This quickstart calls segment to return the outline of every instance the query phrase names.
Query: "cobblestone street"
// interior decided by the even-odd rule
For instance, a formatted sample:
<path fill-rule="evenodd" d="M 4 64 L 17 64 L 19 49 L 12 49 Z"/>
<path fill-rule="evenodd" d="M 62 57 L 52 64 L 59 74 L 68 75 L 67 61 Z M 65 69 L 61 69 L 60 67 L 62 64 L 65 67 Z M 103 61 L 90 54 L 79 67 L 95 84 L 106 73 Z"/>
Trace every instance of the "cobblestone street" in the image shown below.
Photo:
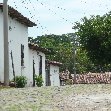
<path fill-rule="evenodd" d="M 0 111 L 111 111 L 111 86 L 109 85 L 82 85 L 78 84 L 80 85 L 69 86 L 55 87 L 46 87 L 36 88 L 38 87 L 33 88 L 13 89 L 15 88 L 1 89 L 0 92 Z"/>

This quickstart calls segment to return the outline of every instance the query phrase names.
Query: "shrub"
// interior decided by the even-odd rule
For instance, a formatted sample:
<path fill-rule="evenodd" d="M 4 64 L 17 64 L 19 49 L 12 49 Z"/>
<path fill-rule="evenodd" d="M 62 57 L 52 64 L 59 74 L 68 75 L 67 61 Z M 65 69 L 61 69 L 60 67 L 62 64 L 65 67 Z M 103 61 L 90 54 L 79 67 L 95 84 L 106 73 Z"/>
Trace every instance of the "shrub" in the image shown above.
<path fill-rule="evenodd" d="M 41 75 L 37 76 L 36 74 L 35 79 L 36 85 L 39 87 L 43 86 L 43 80 Z"/>
<path fill-rule="evenodd" d="M 25 87 L 25 86 L 27 83 L 27 78 L 24 76 L 16 76 L 15 78 L 16 86 L 17 88 L 21 88 Z"/>

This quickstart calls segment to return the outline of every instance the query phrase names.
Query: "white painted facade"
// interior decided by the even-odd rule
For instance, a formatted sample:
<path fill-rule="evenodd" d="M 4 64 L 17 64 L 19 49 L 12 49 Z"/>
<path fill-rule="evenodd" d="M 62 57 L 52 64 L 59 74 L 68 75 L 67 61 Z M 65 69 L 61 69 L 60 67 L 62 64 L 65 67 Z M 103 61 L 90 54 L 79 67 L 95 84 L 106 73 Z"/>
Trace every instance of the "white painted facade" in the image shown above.
<path fill-rule="evenodd" d="M 39 75 L 39 69 L 40 65 L 39 67 L 40 63 L 39 65 L 40 61 L 40 56 L 42 56 L 42 76 L 44 83 L 43 84 L 45 87 L 45 54 L 39 51 L 34 51 L 36 50 L 29 49 L 29 75 L 30 73 L 29 78 L 30 83 L 29 83 L 32 87 L 33 77 L 33 59 L 34 61 L 35 65 L 34 63 L 35 73 L 37 75 Z"/>
<path fill-rule="evenodd" d="M 19 76 L 22 75 L 26 76 L 28 81 L 27 80 L 27 85 L 30 86 L 32 86 L 33 80 L 33 59 L 35 63 L 34 68 L 35 66 L 35 74 L 39 75 L 39 67 L 40 57 L 39 55 L 43 56 L 42 57 L 42 77 L 44 82 L 43 85 L 45 85 L 45 54 L 39 51 L 38 55 L 37 56 L 37 51 L 35 50 L 30 49 L 28 45 L 28 26 L 26 26 L 22 24 L 14 19 L 12 19 L 9 15 L 8 19 L 9 17 L 8 21 L 10 29 L 8 33 L 9 41 L 9 79 L 12 80 L 13 78 L 13 71 L 12 66 L 11 53 L 10 55 L 11 51 L 12 51 L 14 67 L 15 72 L 15 76 Z M 0 54 L 0 82 L 4 83 L 4 54 L 3 50 L 4 52 L 3 31 L 3 13 L 0 9 L 0 27 L 1 25 L 0 34 L 0 39 L 1 43 L 0 45 L 1 49 Z M 24 45 L 24 66 L 21 66 L 21 44 Z"/>
<path fill-rule="evenodd" d="M 27 85 L 30 86 L 32 86 L 33 82 L 33 59 L 35 63 L 34 65 L 35 69 L 35 74 L 38 75 L 39 75 L 40 55 L 42 58 L 42 76 L 44 83 L 43 82 L 44 87 L 46 84 L 46 80 L 45 63 L 45 55 L 42 51 L 38 50 L 40 51 L 30 49 L 28 45 L 28 26 L 24 25 L 17 21 L 18 20 L 12 19 L 9 15 L 8 20 L 9 30 L 8 34 L 9 40 L 9 79 L 12 80 L 13 78 L 13 72 L 11 56 L 11 50 L 12 52 L 13 59 L 15 74 L 15 76 L 19 76 L 22 75 L 26 76 L 28 81 Z M 0 45 L 1 50 L 0 53 L 0 82 L 4 83 L 4 48 L 3 31 L 3 13 L 0 9 L 0 41 L 1 42 Z M 51 86 L 60 86 L 59 73 L 59 66 L 54 65 L 50 64 L 50 71 L 51 77 L 50 75 Z M 24 45 L 24 66 L 21 66 L 21 44 Z"/>
<path fill-rule="evenodd" d="M 21 74 L 29 76 L 27 75 L 28 73 L 28 27 L 20 23 L 14 19 L 10 18 L 10 16 L 7 18 L 9 18 L 8 21 L 10 29 L 8 33 L 9 37 L 9 70 L 10 78 L 8 79 L 12 80 L 13 78 L 12 65 L 11 56 L 10 54 L 12 50 L 13 59 L 14 63 L 15 74 L 17 75 L 21 75 Z M 1 10 L 0 11 L 0 27 L 1 25 L 0 34 L 0 39 L 1 43 L 0 45 L 1 49 L 0 60 L 0 81 L 3 82 L 4 80 L 4 55 L 3 50 L 4 52 L 3 32 L 3 14 Z M 24 46 L 24 65 L 25 67 L 22 72 L 21 68 L 22 70 L 21 63 L 21 44 L 25 45 Z"/>
<path fill-rule="evenodd" d="M 51 86 L 60 86 L 59 72 L 59 66 L 51 64 L 50 65 L 50 78 Z"/>

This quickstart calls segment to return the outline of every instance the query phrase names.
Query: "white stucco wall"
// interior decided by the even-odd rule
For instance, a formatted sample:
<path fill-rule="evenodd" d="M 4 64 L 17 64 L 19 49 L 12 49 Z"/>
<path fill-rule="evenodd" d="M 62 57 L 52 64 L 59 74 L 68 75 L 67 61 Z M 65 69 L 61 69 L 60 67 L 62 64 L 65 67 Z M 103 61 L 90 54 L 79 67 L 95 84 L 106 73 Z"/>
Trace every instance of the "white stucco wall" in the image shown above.
<path fill-rule="evenodd" d="M 42 57 L 42 76 L 44 83 L 43 84 L 45 87 L 45 54 L 39 51 L 31 50 L 33 49 L 28 49 L 29 51 L 29 70 L 30 76 L 29 75 L 30 83 L 31 85 L 33 82 L 33 59 L 35 63 L 34 65 L 35 69 L 35 74 L 38 75 L 39 75 L 39 66 L 40 56 L 39 55 L 43 56 Z M 38 51 L 38 55 L 37 53 Z"/>
<path fill-rule="evenodd" d="M 11 28 L 11 30 L 9 30 L 9 61 L 9 75 L 10 73 L 9 77 L 11 77 L 8 79 L 12 80 L 13 78 L 13 72 L 12 65 L 11 54 L 10 56 L 11 50 L 13 55 L 13 60 L 15 73 L 16 77 L 18 75 L 23 75 L 27 77 L 28 83 L 27 85 L 29 86 L 29 85 L 31 86 L 33 82 L 33 60 L 34 58 L 35 66 L 35 74 L 39 75 L 39 63 L 40 59 L 39 55 L 43 56 L 42 57 L 42 75 L 44 83 L 43 85 L 45 86 L 45 58 L 45 54 L 41 52 L 40 51 L 38 56 L 37 54 L 38 53 L 34 50 L 29 49 L 28 44 L 28 27 L 9 17 L 8 21 L 9 25 Z M 3 35 L 3 14 L 1 10 L 0 11 L 0 42 L 1 40 L 0 46 L 1 50 L 0 51 L 0 81 L 3 82 L 4 82 L 4 52 Z M 21 44 L 24 45 L 24 67 L 21 67 Z"/>
<path fill-rule="evenodd" d="M 59 72 L 59 66 L 57 66 L 50 64 L 50 76 L 51 86 L 60 86 Z"/>
<path fill-rule="evenodd" d="M 27 76 L 29 76 L 28 65 L 28 58 L 29 60 L 28 55 L 28 27 L 24 25 L 23 25 L 17 21 L 9 17 L 8 21 L 10 28 L 11 26 L 11 31 L 10 29 L 8 35 L 9 33 L 9 66 L 10 80 L 12 80 L 13 76 L 12 69 L 12 65 L 11 56 L 10 54 L 12 49 L 13 57 L 15 71 L 15 75 L 22 75 L 20 74 Z M 3 39 L 3 14 L 0 9 L 0 39 L 1 43 L 0 45 L 1 49 L 0 58 L 0 81 L 3 82 L 4 80 L 4 55 L 3 50 L 4 52 Z M 25 67 L 23 71 L 21 71 L 21 44 L 25 45 L 24 46 L 24 65 Z"/>

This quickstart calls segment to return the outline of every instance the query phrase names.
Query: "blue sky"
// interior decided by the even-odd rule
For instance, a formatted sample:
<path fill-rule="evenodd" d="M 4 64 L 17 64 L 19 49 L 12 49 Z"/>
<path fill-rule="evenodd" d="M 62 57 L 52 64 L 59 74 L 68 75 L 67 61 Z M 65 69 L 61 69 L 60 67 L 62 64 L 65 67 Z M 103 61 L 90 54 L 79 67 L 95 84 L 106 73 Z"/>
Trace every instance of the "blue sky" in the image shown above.
<path fill-rule="evenodd" d="M 74 22 L 78 21 L 85 16 L 88 17 L 90 17 L 90 15 L 102 15 L 110 11 L 111 11 L 111 0 L 8 0 L 8 4 L 12 6 L 22 13 L 24 15 L 34 22 L 38 25 L 37 27 L 29 28 L 29 36 L 31 36 L 35 37 L 39 35 L 50 34 L 62 34 L 75 32 L 72 29 Z M 3 2 L 3 0 L 0 0 L 0 2 Z"/>

